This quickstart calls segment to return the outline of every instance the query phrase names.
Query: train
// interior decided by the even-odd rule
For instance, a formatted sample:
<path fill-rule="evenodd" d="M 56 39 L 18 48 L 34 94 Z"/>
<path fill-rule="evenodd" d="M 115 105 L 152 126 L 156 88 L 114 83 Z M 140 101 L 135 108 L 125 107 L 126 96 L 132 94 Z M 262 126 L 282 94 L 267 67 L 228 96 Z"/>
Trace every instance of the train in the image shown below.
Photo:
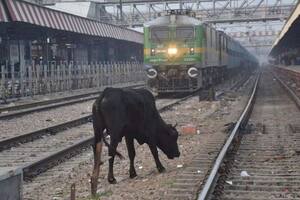
<path fill-rule="evenodd" d="M 226 78 L 241 70 L 254 68 L 259 65 L 257 59 L 238 42 L 226 34 L 195 18 L 189 11 L 177 10 L 171 10 L 166 14 L 144 24 L 144 64 L 148 79 L 148 84 L 150 88 L 158 93 L 187 92 L 191 92 L 196 91 L 202 88 L 207 88 L 222 81 Z"/>

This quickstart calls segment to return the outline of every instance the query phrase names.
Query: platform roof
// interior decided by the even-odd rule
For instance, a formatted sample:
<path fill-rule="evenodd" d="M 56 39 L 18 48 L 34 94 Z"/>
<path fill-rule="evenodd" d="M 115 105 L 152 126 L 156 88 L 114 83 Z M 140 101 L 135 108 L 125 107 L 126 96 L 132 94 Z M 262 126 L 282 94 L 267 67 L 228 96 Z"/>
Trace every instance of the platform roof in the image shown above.
<path fill-rule="evenodd" d="M 34 4 L 23 1 L 17 0 L 5 0 L 0 2 L 5 2 L 5 5 L 0 4 L 5 12 L 5 6 L 6 6 L 8 13 L 6 13 L 7 18 L 0 16 L 0 22 L 3 17 L 3 21 L 8 21 L 26 23 L 43 27 L 59 30 L 94 36 L 123 40 L 143 44 L 143 36 L 141 33 L 128 29 L 113 25 L 82 17 L 44 7 Z"/>
<path fill-rule="evenodd" d="M 271 50 L 270 55 L 275 56 L 279 54 L 282 50 L 295 47 L 300 47 L 300 20 L 300 2 L 298 2 L 295 8 L 286 22 L 283 27 L 279 35 L 275 41 L 273 45 Z"/>
<path fill-rule="evenodd" d="M 7 13 L 5 10 L 5 8 L 3 2 L 0 0 L 0 22 L 8 22 L 8 18 Z"/>

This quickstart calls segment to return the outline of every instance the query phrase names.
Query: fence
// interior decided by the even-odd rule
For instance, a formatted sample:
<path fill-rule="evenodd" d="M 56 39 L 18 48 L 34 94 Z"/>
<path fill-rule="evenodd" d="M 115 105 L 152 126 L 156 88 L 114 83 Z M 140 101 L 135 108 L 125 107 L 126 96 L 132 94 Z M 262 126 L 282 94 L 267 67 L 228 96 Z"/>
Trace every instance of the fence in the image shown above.
<path fill-rule="evenodd" d="M 52 62 L 46 65 L 33 63 L 27 64 L 18 71 L 14 68 L 19 68 L 18 66 L 10 65 L 1 66 L 0 77 L 0 98 L 5 100 L 8 98 L 24 96 L 33 96 L 33 95 L 50 93 L 63 91 L 87 88 L 95 88 L 105 86 L 110 86 L 116 84 L 140 82 L 145 80 L 145 74 L 141 63 L 133 62 L 111 62 L 99 63 L 97 62 L 89 64 L 70 62 L 69 63 L 63 62 L 58 63 Z"/>

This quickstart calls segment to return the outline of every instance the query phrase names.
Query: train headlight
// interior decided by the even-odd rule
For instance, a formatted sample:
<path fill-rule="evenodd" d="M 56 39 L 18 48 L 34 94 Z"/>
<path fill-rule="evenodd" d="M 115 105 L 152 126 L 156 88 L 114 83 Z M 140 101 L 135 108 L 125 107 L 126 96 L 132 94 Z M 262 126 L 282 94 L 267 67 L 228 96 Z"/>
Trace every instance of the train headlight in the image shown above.
<path fill-rule="evenodd" d="M 155 49 L 152 48 L 151 51 L 151 55 L 154 56 L 155 54 Z"/>
<path fill-rule="evenodd" d="M 188 69 L 188 72 L 187 72 L 190 77 L 193 78 L 197 76 L 198 76 L 198 69 L 194 67 L 192 67 Z"/>
<path fill-rule="evenodd" d="M 190 54 L 193 55 L 194 55 L 194 48 L 192 46 L 190 49 Z"/>
<path fill-rule="evenodd" d="M 171 55 L 176 55 L 178 51 L 178 49 L 176 48 L 168 48 L 168 54 Z"/>
<path fill-rule="evenodd" d="M 153 79 L 157 77 L 157 71 L 154 69 L 152 68 L 147 70 L 147 74 L 148 78 Z"/>

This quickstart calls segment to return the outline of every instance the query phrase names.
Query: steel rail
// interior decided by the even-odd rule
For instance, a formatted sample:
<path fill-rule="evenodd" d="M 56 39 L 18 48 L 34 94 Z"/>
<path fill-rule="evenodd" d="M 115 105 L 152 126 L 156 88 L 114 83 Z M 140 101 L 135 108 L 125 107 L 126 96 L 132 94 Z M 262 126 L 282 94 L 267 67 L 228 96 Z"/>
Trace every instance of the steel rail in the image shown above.
<path fill-rule="evenodd" d="M 75 144 L 67 148 L 63 149 L 48 156 L 39 160 L 22 167 L 23 173 L 23 178 L 25 181 L 31 179 L 41 173 L 44 172 L 50 168 L 55 165 L 57 165 L 65 159 L 70 158 L 78 154 L 78 153 L 75 152 L 81 152 L 83 148 L 88 148 L 93 142 L 94 137 L 89 137 L 89 138 L 82 140 Z M 51 164 L 51 165 L 48 163 L 54 163 L 55 161 L 55 164 Z"/>
<path fill-rule="evenodd" d="M 58 164 L 67 158 L 70 158 L 78 154 L 77 152 L 81 152 L 82 149 L 92 144 L 94 137 L 89 137 L 89 138 L 82 140 L 79 142 L 61 150 L 54 153 L 48 156 L 20 168 L 23 170 L 23 180 L 30 180 L 35 176 Z M 70 122 L 75 123 L 71 121 L 66 123 L 65 123 L 37 131 L 33 133 L 19 136 L 15 138 L 20 138 L 24 141 L 30 140 L 25 137 L 31 137 L 38 138 L 52 131 L 58 132 L 63 129 L 69 128 Z M 178 100 L 174 102 L 164 106 L 157 111 L 164 112 L 168 110 L 172 107 L 189 98 L 190 98 L 196 94 L 192 94 Z M 4 147 L 8 148 L 10 145 L 15 145 L 20 144 L 16 141 L 12 141 L 15 139 L 11 138 L 7 140 L 10 144 L 5 144 L 4 142 Z M 86 121 L 90 121 L 92 115 L 87 115 L 89 116 L 84 117 Z M 77 123 L 81 123 L 82 118 L 77 119 Z M 0 142 L 1 147 L 3 144 L 3 140 L 2 143 Z M 31 135 L 36 134 L 33 136 Z"/>
<path fill-rule="evenodd" d="M 28 142 L 40 138 L 45 135 L 50 134 L 55 134 L 59 132 L 68 128 L 70 128 L 81 125 L 90 121 L 91 121 L 92 115 L 89 115 L 82 117 L 62 123 L 56 125 L 31 132 L 18 136 L 2 140 L 0 140 L 0 152 L 7 149 L 20 145 L 22 143 Z M 230 90 L 232 90 L 240 86 L 245 83 L 251 77 L 248 77 L 248 79 L 244 79 L 237 82 Z M 158 110 L 163 113 L 165 109 L 166 110 L 175 105 L 168 105 Z M 217 98 L 221 97 L 224 93 L 224 92 L 221 93 L 215 96 Z M 182 101 L 188 98 L 190 98 L 191 95 L 181 99 Z M 137 85 L 137 87 L 138 87 L 142 85 Z M 176 102 L 179 103 L 181 102 Z"/>
<path fill-rule="evenodd" d="M 249 80 L 252 75 L 251 74 L 248 76 L 244 77 L 233 85 L 230 89 L 231 90 L 236 91 L 240 88 Z"/>
<path fill-rule="evenodd" d="M 273 77 L 277 80 L 284 89 L 295 103 L 300 110 L 300 99 L 295 93 L 295 92 L 286 85 L 273 71 L 272 73 Z"/>
<path fill-rule="evenodd" d="M 36 112 L 49 109 L 68 105 L 82 102 L 91 100 L 96 99 L 103 90 L 98 90 L 100 91 L 87 92 L 89 93 L 75 95 L 59 98 L 49 100 L 41 101 L 30 103 L 13 106 L 0 108 L 0 121 L 2 119 L 6 119 L 10 118 L 24 115 L 29 113 Z M 144 84 L 136 84 L 138 85 L 133 85 L 124 87 L 124 88 L 139 87 L 144 86 Z M 6 111 L 16 111 L 16 112 L 9 113 L 5 114 L 1 114 L 2 113 Z M 21 110 L 19 109 L 23 109 L 25 110 L 17 111 L 15 110 Z"/>
<path fill-rule="evenodd" d="M 0 141 L 0 152 L 9 148 L 20 145 L 20 144 L 40 138 L 45 135 L 48 134 L 55 134 L 66 129 L 81 125 L 88 122 L 92 120 L 92 115 L 88 115 L 83 117 L 82 117 L 59 124 L 28 133 L 18 136 L 10 138 L 3 140 Z"/>
<path fill-rule="evenodd" d="M 9 148 L 19 146 L 20 144 L 35 140 L 36 139 L 40 138 L 45 135 L 50 134 L 55 134 L 61 131 L 81 125 L 92 121 L 92 114 L 62 123 L 53 126 L 47 127 L 42 129 L 17 136 L 2 140 L 0 140 L 0 152 L 9 149 Z M 161 112 L 163 112 L 168 109 L 175 105 L 166 105 L 166 106 L 158 110 Z M 192 95 L 185 97 L 174 103 L 178 104 L 180 100 L 182 101 L 190 97 Z"/>
<path fill-rule="evenodd" d="M 219 154 L 215 162 L 207 180 L 201 192 L 198 197 L 198 200 L 204 200 L 208 199 L 208 197 L 214 186 L 218 172 L 225 156 L 227 152 L 238 132 L 240 128 L 241 127 L 245 125 L 245 123 L 248 119 L 252 110 L 253 106 L 255 102 L 255 99 L 257 92 L 258 85 L 260 77 L 260 73 L 258 73 L 252 92 L 247 104 L 230 135 L 222 149 Z"/>
<path fill-rule="evenodd" d="M 229 91 L 232 90 L 232 91 L 236 91 L 240 88 L 248 81 L 249 81 L 252 76 L 252 74 L 251 74 L 248 76 L 244 77 L 240 80 L 235 83 L 234 84 L 234 85 L 230 87 Z M 216 99 L 217 99 L 224 95 L 226 93 L 224 90 L 220 92 L 220 93 L 216 95 Z"/>
<path fill-rule="evenodd" d="M 90 97 L 82 98 L 74 100 L 71 100 L 63 102 L 47 105 L 40 106 L 18 111 L 10 113 L 0 115 L 0 120 L 8 119 L 25 115 L 30 113 L 37 112 L 54 108 L 65 106 L 73 104 L 82 102 L 91 100 L 96 99 L 101 92 L 98 92 L 98 95 L 97 95 Z"/>
<path fill-rule="evenodd" d="M 98 90 L 100 91 L 96 91 L 83 94 L 73 95 L 65 97 L 56 98 L 54 99 L 44 100 L 28 103 L 13 106 L 1 107 L 0 109 L 0 113 L 7 111 L 12 111 L 16 110 L 25 109 L 33 107 L 45 105 L 49 104 L 56 103 L 64 101 L 66 101 L 78 98 L 82 98 L 86 97 L 90 95 L 95 95 L 102 91 Z"/>

